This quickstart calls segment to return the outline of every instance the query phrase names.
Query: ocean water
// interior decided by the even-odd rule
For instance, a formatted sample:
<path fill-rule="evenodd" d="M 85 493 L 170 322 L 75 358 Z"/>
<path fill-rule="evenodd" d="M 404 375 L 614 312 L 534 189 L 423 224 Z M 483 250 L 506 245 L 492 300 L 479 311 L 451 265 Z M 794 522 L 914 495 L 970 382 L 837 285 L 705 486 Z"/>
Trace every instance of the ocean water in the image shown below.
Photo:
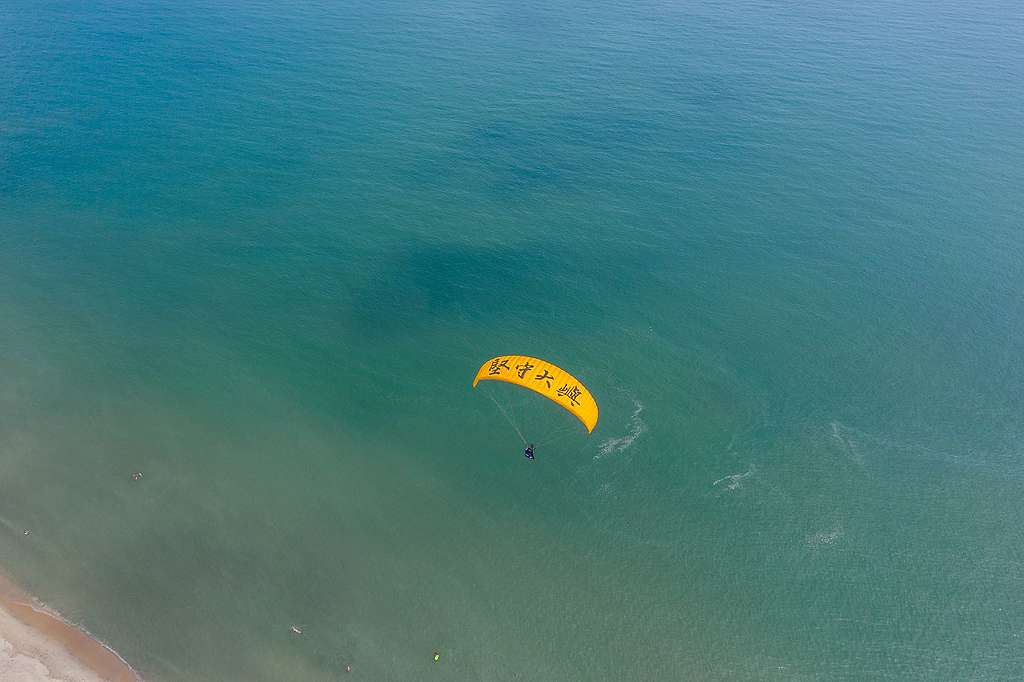
<path fill-rule="evenodd" d="M 150 680 L 568 680 L 1021 679 L 1024 665 L 1024 10 L 1007 0 L 640 2 L 425 0 L 254 2 L 7 0 L 0 5 L 0 569 L 115 648 Z M 591 436 L 555 407 L 508 386 L 469 387 L 477 366 L 503 352 L 553 360 L 584 380 L 601 404 L 601 420 Z M 533 464 L 495 401 L 539 448 Z"/>

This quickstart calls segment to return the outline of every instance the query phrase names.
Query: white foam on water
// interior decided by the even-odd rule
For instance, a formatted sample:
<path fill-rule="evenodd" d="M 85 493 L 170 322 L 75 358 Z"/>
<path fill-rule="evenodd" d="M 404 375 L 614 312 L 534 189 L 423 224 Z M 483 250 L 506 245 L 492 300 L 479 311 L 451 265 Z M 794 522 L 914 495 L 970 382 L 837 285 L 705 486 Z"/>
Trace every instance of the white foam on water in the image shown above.
<path fill-rule="evenodd" d="M 3 517 L 0 517 L 0 527 L 2 527 L 13 533 L 22 531 L 17 528 L 14 523 Z"/>
<path fill-rule="evenodd" d="M 844 532 L 841 524 L 835 524 L 831 528 L 811 534 L 806 539 L 806 544 L 810 546 L 819 546 L 836 544 L 843 536 Z"/>
<path fill-rule="evenodd" d="M 831 430 L 831 438 L 839 444 L 849 459 L 862 468 L 865 466 L 865 459 L 853 437 L 853 430 L 837 421 L 830 422 Z"/>
<path fill-rule="evenodd" d="M 731 491 L 739 489 L 743 480 L 753 475 L 757 469 L 752 463 L 747 471 L 740 473 L 727 475 L 713 482 L 712 487 L 722 491 Z"/>
<path fill-rule="evenodd" d="M 838 445 L 848 459 L 863 468 L 875 461 L 890 460 L 896 455 L 903 459 L 913 459 L 921 461 L 938 461 L 963 465 L 979 465 L 989 461 L 989 457 L 970 448 L 960 451 L 933 448 L 923 444 L 887 434 L 874 433 L 847 425 L 834 419 L 829 425 L 829 438 Z"/>
<path fill-rule="evenodd" d="M 613 454 L 624 451 L 628 448 L 647 430 L 647 426 L 641 417 L 644 407 L 640 401 L 634 400 L 634 409 L 629 422 L 627 432 L 622 436 L 605 440 L 599 446 L 598 454 L 594 456 L 594 460 Z"/>

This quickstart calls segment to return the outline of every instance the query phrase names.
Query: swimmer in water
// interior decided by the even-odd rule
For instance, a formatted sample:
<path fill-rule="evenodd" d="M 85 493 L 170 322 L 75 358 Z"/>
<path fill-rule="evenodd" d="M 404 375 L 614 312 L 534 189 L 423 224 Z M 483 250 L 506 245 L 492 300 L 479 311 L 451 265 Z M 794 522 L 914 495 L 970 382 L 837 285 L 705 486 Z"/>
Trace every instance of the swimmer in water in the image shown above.
<path fill-rule="evenodd" d="M 143 476 L 142 472 L 138 471 L 131 473 L 131 480 L 133 481 L 137 481 L 141 480 Z"/>
<path fill-rule="evenodd" d="M 525 457 L 531 460 L 535 460 L 534 451 L 534 446 L 531 442 L 525 449 L 524 454 Z"/>

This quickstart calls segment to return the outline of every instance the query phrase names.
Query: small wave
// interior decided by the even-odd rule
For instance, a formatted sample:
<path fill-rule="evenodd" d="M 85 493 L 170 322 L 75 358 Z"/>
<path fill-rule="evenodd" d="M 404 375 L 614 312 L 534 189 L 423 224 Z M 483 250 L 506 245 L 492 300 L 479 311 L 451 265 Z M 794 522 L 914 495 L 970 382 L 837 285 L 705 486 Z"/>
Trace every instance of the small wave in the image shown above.
<path fill-rule="evenodd" d="M 713 482 L 711 487 L 724 491 L 731 491 L 741 488 L 741 481 L 753 475 L 757 469 L 752 464 L 747 471 L 740 473 L 727 475 Z"/>
<path fill-rule="evenodd" d="M 850 460 L 862 467 L 868 462 L 881 459 L 882 454 L 889 460 L 895 455 L 901 459 L 936 460 L 945 462 L 971 465 L 984 463 L 986 458 L 970 448 L 960 451 L 933 448 L 923 444 L 880 433 L 855 428 L 838 421 L 832 421 L 830 435 L 832 439 Z"/>
<path fill-rule="evenodd" d="M 850 460 L 862 468 L 865 466 L 865 459 L 859 448 L 857 443 L 854 438 L 854 431 L 848 427 L 836 421 L 831 421 L 831 438 L 839 444 L 841 448 Z"/>
<path fill-rule="evenodd" d="M 634 400 L 634 409 L 629 422 L 629 430 L 622 436 L 606 440 L 599 445 L 598 454 L 594 456 L 594 460 L 625 450 L 631 446 L 635 440 L 647 430 L 647 426 L 641 417 L 644 407 L 641 402 Z"/>
<path fill-rule="evenodd" d="M 9 531 L 13 534 L 20 534 L 23 532 L 21 529 L 17 528 L 15 524 L 4 517 L 0 517 L 0 527 L 4 528 Z"/>
<path fill-rule="evenodd" d="M 807 537 L 806 542 L 810 546 L 833 545 L 843 536 L 843 528 L 839 525 L 837 525 L 826 531 L 820 531 Z"/>

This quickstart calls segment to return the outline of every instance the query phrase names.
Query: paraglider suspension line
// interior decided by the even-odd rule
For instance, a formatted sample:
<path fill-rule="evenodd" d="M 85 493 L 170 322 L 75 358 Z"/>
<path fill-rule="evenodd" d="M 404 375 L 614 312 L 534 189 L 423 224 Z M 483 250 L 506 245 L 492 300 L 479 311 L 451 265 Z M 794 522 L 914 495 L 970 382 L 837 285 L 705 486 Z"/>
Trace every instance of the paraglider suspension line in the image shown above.
<path fill-rule="evenodd" d="M 519 428 L 509 415 L 503 406 L 488 392 L 488 396 L 520 437 L 524 445 L 527 445 L 527 440 Z"/>

